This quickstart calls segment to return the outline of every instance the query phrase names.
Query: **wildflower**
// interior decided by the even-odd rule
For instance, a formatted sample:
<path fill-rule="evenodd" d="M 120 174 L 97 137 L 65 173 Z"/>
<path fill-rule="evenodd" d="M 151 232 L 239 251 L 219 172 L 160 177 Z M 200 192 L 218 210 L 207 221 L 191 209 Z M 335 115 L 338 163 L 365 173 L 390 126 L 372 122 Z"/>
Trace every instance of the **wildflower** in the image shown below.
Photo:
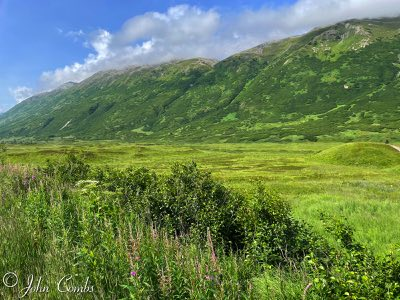
<path fill-rule="evenodd" d="M 136 277 L 137 276 L 137 272 L 133 271 L 129 274 L 133 277 Z"/>

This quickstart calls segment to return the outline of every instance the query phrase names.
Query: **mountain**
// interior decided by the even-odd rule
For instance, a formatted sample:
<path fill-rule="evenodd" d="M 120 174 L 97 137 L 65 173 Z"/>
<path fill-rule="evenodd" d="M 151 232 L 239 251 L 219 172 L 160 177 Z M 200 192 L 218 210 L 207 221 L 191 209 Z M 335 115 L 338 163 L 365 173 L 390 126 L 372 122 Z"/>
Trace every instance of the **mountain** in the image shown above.
<path fill-rule="evenodd" d="M 111 70 L 98 73 L 78 84 L 68 84 L 61 88 L 29 98 L 0 116 L 0 139 L 33 137 L 38 140 L 58 137 L 84 139 L 119 139 L 133 141 L 234 141 L 329 140 L 369 140 L 398 139 L 400 123 L 400 18 L 381 19 L 351 20 L 323 28 L 316 29 L 304 35 L 264 44 L 235 55 L 219 62 L 201 58 L 175 62 L 154 66 L 131 67 L 121 70 Z"/>

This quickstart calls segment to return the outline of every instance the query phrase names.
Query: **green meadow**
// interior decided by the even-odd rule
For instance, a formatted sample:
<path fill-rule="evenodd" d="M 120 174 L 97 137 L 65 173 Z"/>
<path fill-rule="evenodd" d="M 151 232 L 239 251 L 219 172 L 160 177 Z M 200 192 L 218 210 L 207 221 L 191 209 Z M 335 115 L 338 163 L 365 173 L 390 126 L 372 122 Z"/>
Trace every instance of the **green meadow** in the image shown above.
<path fill-rule="evenodd" d="M 268 189 L 276 192 L 291 204 L 295 217 L 308 223 L 318 232 L 323 233 L 320 217 L 321 212 L 346 219 L 355 230 L 355 238 L 379 255 L 395 249 L 400 242 L 400 218 L 398 217 L 400 209 L 400 154 L 385 144 L 363 143 L 346 144 L 342 143 L 281 143 L 217 144 L 190 144 L 172 145 L 140 144 L 104 141 L 97 142 L 51 143 L 24 145 L 19 144 L 8 145 L 7 158 L 10 163 L 37 166 L 43 165 L 47 159 L 56 160 L 68 153 L 81 154 L 91 166 L 107 166 L 122 169 L 130 166 L 136 168 L 145 167 L 159 174 L 168 174 L 172 163 L 186 163 L 194 160 L 201 170 L 209 171 L 215 179 L 243 194 L 250 194 L 259 182 Z"/>

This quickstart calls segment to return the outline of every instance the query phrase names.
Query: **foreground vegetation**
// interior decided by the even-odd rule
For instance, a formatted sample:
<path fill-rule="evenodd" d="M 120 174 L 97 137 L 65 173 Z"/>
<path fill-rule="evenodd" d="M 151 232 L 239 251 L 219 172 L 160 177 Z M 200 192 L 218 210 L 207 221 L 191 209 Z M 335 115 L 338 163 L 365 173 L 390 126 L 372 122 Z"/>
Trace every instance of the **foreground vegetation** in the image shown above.
<path fill-rule="evenodd" d="M 29 273 L 41 277 L 50 286 L 66 273 L 74 275 L 70 285 L 83 285 L 88 277 L 95 293 L 99 298 L 116 299 L 122 298 L 141 299 L 311 299 L 394 299 L 400 296 L 400 265 L 396 253 L 387 249 L 375 249 L 367 243 L 360 243 L 348 222 L 329 213 L 318 216 L 320 227 L 304 223 L 294 216 L 288 202 L 266 184 L 248 183 L 240 193 L 233 187 L 228 187 L 197 167 L 195 163 L 173 164 L 169 171 L 154 172 L 143 168 L 122 167 L 118 168 L 90 165 L 73 154 L 43 163 L 36 167 L 10 163 L 14 159 L 12 155 L 2 159 L 0 176 L 2 203 L 0 210 L 0 252 L 5 253 L 0 260 L 0 275 L 13 270 L 22 280 L 13 288 L 0 288 L 0 296 L 5 299 L 19 296 Z M 92 293 L 84 293 L 64 293 L 64 298 L 93 298 Z M 61 297 L 55 287 L 45 294 L 51 299 Z M 30 292 L 32 298 L 43 299 L 44 295 Z"/>
<path fill-rule="evenodd" d="M 387 152 L 391 153 L 391 149 L 387 146 L 381 151 L 382 146 L 378 144 L 379 157 L 372 145 L 372 151 L 363 151 L 365 144 L 313 143 L 295 143 L 219 144 L 163 145 L 106 142 L 49 143 L 26 145 L 16 144 L 7 146 L 7 162 L 14 164 L 21 164 L 34 167 L 45 164 L 47 159 L 55 160 L 68 153 L 82 154 L 91 166 L 99 167 L 106 165 L 119 169 L 130 167 L 139 168 L 145 166 L 161 174 L 168 174 L 171 165 L 176 162 L 183 163 L 194 160 L 205 170 L 210 171 L 217 180 L 248 197 L 257 182 L 261 182 L 267 189 L 276 191 L 291 204 L 295 217 L 308 221 L 313 229 L 324 235 L 323 224 L 320 219 L 320 212 L 325 212 L 338 217 L 345 217 L 354 229 L 356 238 L 379 255 L 395 249 L 400 240 L 400 220 L 397 215 L 400 210 L 400 191 L 397 187 L 400 179 L 400 163 L 390 160 L 391 164 L 387 165 Z M 376 162 L 383 163 L 376 166 Z"/>

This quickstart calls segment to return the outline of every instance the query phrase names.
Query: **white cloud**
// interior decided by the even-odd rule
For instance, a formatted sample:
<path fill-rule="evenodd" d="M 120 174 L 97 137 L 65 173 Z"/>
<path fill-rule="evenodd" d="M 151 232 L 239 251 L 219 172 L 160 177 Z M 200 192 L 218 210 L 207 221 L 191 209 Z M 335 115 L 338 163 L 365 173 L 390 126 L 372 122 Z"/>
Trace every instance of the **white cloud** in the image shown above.
<path fill-rule="evenodd" d="M 245 11 L 239 18 L 238 24 L 236 29 L 238 33 L 244 36 L 252 35 L 255 38 L 275 39 L 305 32 L 315 27 L 319 27 L 332 24 L 343 20 L 368 18 L 391 17 L 400 15 L 400 0 L 301 0 L 290 6 L 287 6 L 277 10 L 262 9 L 258 11 Z"/>
<path fill-rule="evenodd" d="M 166 13 L 149 12 L 143 15 L 134 17 L 125 22 L 120 31 L 112 34 L 106 30 L 102 29 L 92 33 L 87 44 L 95 51 L 81 63 L 76 63 L 51 71 L 44 72 L 41 77 L 41 85 L 44 90 L 54 88 L 68 81 L 80 81 L 97 72 L 106 69 L 127 67 L 125 66 L 159 63 L 178 58 L 189 58 L 201 56 L 215 56 L 215 50 L 213 45 L 216 41 L 220 15 L 214 10 L 203 11 L 195 7 L 183 5 L 170 8 Z"/>
<path fill-rule="evenodd" d="M 28 98 L 34 95 L 34 90 L 31 88 L 23 86 L 19 86 L 15 88 L 9 88 L 9 93 L 13 96 L 17 103 L 19 103 Z"/>
<path fill-rule="evenodd" d="M 131 65 L 138 65 L 160 63 L 175 59 L 183 59 L 197 57 L 204 57 L 221 59 L 235 53 L 252 47 L 264 42 L 306 32 L 314 27 L 331 24 L 340 21 L 353 18 L 372 18 L 386 16 L 394 16 L 400 14 L 400 0 L 299 0 L 294 4 L 273 10 L 265 8 L 255 11 L 249 10 L 241 12 L 235 15 L 225 16 L 215 10 L 202 10 L 196 7 L 185 5 L 172 7 L 163 13 L 157 12 L 149 12 L 132 18 L 126 21 L 118 32 L 112 32 L 102 29 L 87 35 L 82 31 L 68 32 L 71 37 L 88 37 L 85 45 L 94 51 L 81 62 L 77 62 L 65 67 L 43 73 L 40 79 L 42 89 L 51 89 L 69 81 L 78 82 L 101 70 L 125 67 Z"/>

